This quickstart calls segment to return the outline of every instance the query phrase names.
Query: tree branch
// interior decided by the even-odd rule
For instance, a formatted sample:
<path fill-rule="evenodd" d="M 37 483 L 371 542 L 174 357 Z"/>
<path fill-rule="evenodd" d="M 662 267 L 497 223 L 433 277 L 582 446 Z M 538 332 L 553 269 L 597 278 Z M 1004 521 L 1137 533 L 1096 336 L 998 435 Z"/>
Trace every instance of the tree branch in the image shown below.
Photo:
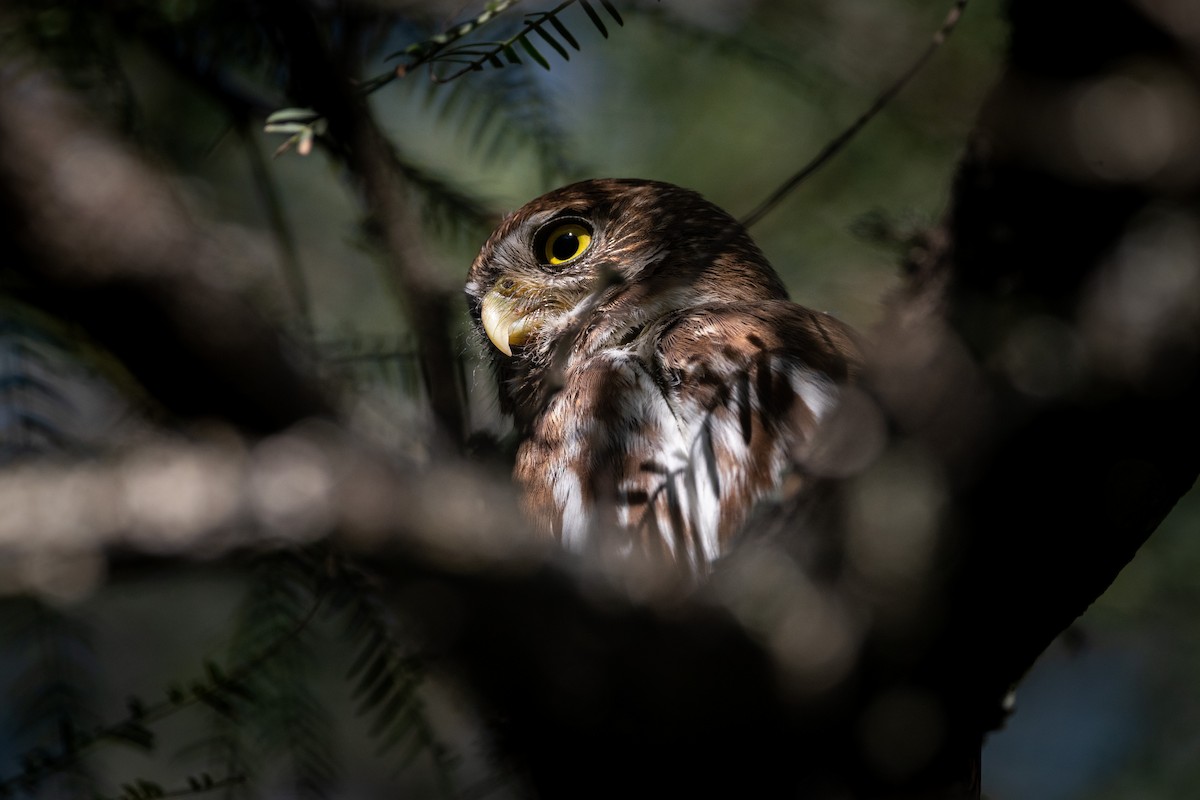
<path fill-rule="evenodd" d="M 4 241 L 7 265 L 22 276 L 30 299 L 66 319 L 82 324 L 100 343 L 114 352 L 165 407 L 181 417 L 219 417 L 254 432 L 270 432 L 310 417 L 331 417 L 332 407 L 301 362 L 300 352 L 292 347 L 233 290 L 258 268 L 212 227 L 197 221 L 165 177 L 150 169 L 101 130 L 36 65 L 9 56 L 0 65 L 0 241 Z"/>
<path fill-rule="evenodd" d="M 302 104 L 316 108 L 328 122 L 330 134 L 363 193 L 366 206 L 386 248 L 391 274 L 401 295 L 415 339 L 431 407 L 446 442 L 457 448 L 465 441 L 464 397 L 454 367 L 458 357 L 451 333 L 451 303 L 458 298 L 458 291 L 450 292 L 432 266 L 423 244 L 424 236 L 418 215 L 407 199 L 404 172 L 397 156 L 362 96 L 351 87 L 352 66 L 340 62 L 328 48 L 307 5 L 274 1 L 263 3 L 290 56 L 292 95 Z"/>

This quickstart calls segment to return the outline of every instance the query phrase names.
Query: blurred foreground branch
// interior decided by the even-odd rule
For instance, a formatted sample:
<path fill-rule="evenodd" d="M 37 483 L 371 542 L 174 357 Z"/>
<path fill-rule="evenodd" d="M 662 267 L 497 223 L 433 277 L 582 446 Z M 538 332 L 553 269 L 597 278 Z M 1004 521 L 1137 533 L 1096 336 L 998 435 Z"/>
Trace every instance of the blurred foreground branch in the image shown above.
<path fill-rule="evenodd" d="M 153 397 L 178 416 L 219 418 L 261 434 L 313 417 L 330 417 L 333 408 L 302 363 L 302 356 L 239 295 L 257 266 L 224 231 L 197 221 L 174 186 L 105 133 L 55 85 L 49 74 L 28 61 L 7 57 L 0 64 L 0 237 L 7 266 L 23 280 L 20 288 L 32 302 L 82 326 L 129 367 Z"/>

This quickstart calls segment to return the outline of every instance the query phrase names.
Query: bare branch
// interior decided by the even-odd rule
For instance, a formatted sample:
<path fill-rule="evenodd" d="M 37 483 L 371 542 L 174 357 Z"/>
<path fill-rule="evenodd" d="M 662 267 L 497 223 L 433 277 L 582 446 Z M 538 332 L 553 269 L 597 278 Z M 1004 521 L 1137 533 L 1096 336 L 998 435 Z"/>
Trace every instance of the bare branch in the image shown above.
<path fill-rule="evenodd" d="M 740 220 L 742 225 L 747 228 L 752 227 L 777 206 L 794 190 L 848 145 L 850 141 L 890 103 L 894 98 L 921 70 L 943 44 L 956 27 L 967 4 L 967 0 L 957 0 L 924 52 L 906 71 L 881 93 L 867 110 L 848 127 L 832 140 L 813 158 L 796 172 L 757 207 Z"/>

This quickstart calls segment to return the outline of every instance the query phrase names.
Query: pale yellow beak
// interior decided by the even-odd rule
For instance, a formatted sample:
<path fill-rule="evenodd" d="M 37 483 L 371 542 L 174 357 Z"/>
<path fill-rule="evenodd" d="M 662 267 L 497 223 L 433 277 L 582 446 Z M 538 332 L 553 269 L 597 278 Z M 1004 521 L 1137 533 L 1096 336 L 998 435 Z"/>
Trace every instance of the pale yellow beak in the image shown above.
<path fill-rule="evenodd" d="M 484 296 L 481 306 L 481 322 L 490 341 L 507 356 L 512 356 L 512 346 L 523 345 L 536 327 L 538 316 L 527 298 L 521 297 L 519 292 L 513 290 L 512 286 L 506 290 L 502 290 L 499 284 Z"/>

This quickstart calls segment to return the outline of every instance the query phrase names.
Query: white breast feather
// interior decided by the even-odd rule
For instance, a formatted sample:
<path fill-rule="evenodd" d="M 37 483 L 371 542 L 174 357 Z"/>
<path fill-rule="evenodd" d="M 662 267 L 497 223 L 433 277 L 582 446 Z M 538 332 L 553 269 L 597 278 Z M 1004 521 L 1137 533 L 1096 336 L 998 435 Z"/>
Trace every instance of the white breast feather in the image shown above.
<path fill-rule="evenodd" d="M 680 537 L 687 545 L 687 552 L 677 552 L 675 537 L 668 535 L 665 544 L 676 558 L 695 563 L 711 562 L 720 556 L 721 506 L 746 486 L 753 445 L 745 440 L 738 412 L 713 414 L 695 404 L 671 404 L 639 358 L 624 349 L 609 349 L 595 355 L 586 369 L 608 372 L 604 380 L 617 392 L 615 418 L 598 420 L 588 413 L 568 413 L 561 457 L 546 465 L 555 503 L 561 515 L 563 545 L 577 552 L 588 548 L 597 516 L 591 502 L 585 503 L 582 479 L 573 465 L 586 463 L 582 449 L 599 445 L 616 449 L 622 456 L 619 463 L 636 465 L 620 476 L 616 489 L 623 494 L 645 493 L 650 498 L 672 499 L 680 516 L 693 531 L 701 552 L 694 552 L 691 537 Z M 782 371 L 797 399 L 819 420 L 836 403 L 837 387 L 825 376 L 792 361 L 770 359 L 769 368 L 776 373 Z M 664 507 L 651 500 L 649 506 L 619 504 L 617 523 L 630 531 L 645 523 L 642 515 Z M 780 477 L 787 468 L 794 443 L 789 436 L 780 436 L 769 453 L 771 473 Z M 753 414 L 763 413 L 755 381 L 748 382 L 748 398 Z M 657 520 L 662 531 L 670 529 L 670 514 Z M 562 391 L 551 404 L 568 403 L 569 392 Z M 654 462 L 658 471 L 639 468 L 645 462 Z M 776 487 L 760 487 L 755 496 L 765 495 Z"/>

